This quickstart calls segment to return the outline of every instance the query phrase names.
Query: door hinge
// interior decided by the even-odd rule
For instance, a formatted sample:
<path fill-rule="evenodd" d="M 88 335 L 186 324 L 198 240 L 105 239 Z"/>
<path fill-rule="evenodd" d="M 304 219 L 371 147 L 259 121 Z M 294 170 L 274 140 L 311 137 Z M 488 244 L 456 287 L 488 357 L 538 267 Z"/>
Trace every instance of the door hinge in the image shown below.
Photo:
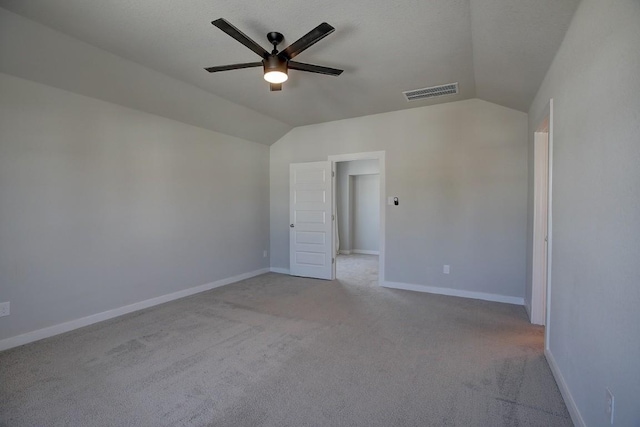
<path fill-rule="evenodd" d="M 335 177 L 335 171 L 332 171 L 332 177 Z"/>
<path fill-rule="evenodd" d="M 335 221 L 335 215 L 332 214 L 332 221 Z"/>
<path fill-rule="evenodd" d="M 332 258 L 332 264 L 336 263 L 335 262 L 335 258 Z"/>

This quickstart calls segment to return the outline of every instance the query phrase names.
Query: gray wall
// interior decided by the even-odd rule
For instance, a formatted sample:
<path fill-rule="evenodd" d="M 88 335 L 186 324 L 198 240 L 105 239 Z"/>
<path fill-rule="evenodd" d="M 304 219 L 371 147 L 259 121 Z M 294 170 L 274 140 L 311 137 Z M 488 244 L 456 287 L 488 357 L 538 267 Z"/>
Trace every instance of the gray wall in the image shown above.
<path fill-rule="evenodd" d="M 0 318 L 0 340 L 9 337 L 266 267 L 269 261 L 261 253 L 268 248 L 269 207 L 268 147 L 0 73 L 0 301 L 11 301 L 11 316 Z"/>
<path fill-rule="evenodd" d="M 609 425 L 605 413 L 605 387 L 610 387 L 615 397 L 615 425 L 630 426 L 640 424 L 640 287 L 640 5 L 637 0 L 604 1 L 583 0 L 547 75 L 530 109 L 529 134 L 531 147 L 534 129 L 549 99 L 554 98 L 553 199 L 553 239 L 550 338 L 550 351 L 577 407 L 587 425 L 596 426 Z"/>
<path fill-rule="evenodd" d="M 352 249 L 356 251 L 366 251 L 375 252 L 379 251 L 379 235 L 380 191 L 379 174 L 371 175 L 355 175 L 351 177 L 353 181 L 353 202 L 352 206 L 353 230 Z"/>
<path fill-rule="evenodd" d="M 399 196 L 400 206 L 386 206 L 386 281 L 420 284 L 519 297 L 524 297 L 526 269 L 527 169 L 527 114 L 476 99 L 295 128 L 270 147 L 271 202 L 271 266 L 289 269 L 288 188 L 289 163 L 326 160 L 328 155 L 381 150 L 386 150 L 386 192 L 388 196 Z M 442 264 L 451 264 L 451 275 L 442 274 Z"/>
<path fill-rule="evenodd" d="M 339 228 L 340 246 L 340 250 L 350 250 L 354 248 L 352 244 L 352 226 L 353 218 L 351 210 L 353 206 L 353 178 L 349 177 L 365 174 L 375 174 L 379 173 L 379 163 L 377 159 L 375 160 L 361 160 L 342 162 L 336 163 L 336 189 L 337 215 Z M 376 227 L 374 238 L 377 240 L 379 231 Z M 375 211 L 379 217 L 379 209 Z M 365 248 L 355 248 L 358 249 L 367 249 Z"/>

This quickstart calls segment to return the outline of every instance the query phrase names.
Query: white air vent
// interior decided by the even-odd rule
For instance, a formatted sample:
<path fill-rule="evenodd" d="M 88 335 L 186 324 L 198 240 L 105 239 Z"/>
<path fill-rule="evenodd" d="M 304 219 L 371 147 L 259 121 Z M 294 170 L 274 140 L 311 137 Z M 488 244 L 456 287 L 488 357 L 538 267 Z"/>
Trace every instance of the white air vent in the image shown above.
<path fill-rule="evenodd" d="M 458 93 L 458 82 L 454 83 L 426 88 L 419 89 L 408 91 L 404 91 L 403 93 L 408 101 L 411 101 L 429 98 L 438 97 L 446 95 L 452 95 Z"/>

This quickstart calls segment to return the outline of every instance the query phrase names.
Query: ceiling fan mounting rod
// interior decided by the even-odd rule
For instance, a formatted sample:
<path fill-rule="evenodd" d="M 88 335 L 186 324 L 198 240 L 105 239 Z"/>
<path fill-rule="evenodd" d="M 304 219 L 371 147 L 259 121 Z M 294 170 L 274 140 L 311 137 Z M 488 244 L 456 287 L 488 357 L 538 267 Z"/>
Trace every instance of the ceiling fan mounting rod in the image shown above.
<path fill-rule="evenodd" d="M 272 56 L 278 53 L 277 46 L 279 44 L 284 40 L 284 36 L 281 33 L 277 32 L 270 32 L 267 34 L 267 38 L 269 41 L 273 46 Z"/>

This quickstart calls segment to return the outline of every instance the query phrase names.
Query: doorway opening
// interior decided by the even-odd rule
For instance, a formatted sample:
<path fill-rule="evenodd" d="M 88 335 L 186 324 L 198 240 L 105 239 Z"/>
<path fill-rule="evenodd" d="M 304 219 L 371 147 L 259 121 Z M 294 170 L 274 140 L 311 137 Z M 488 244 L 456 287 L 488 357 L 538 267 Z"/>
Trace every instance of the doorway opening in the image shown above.
<path fill-rule="evenodd" d="M 531 301 L 531 323 L 548 326 L 545 335 L 546 340 L 548 333 L 549 305 L 551 245 L 551 188 L 552 154 L 552 114 L 553 102 L 551 99 L 549 104 L 538 124 L 534 134 L 534 178 L 533 231 Z"/>
<path fill-rule="evenodd" d="M 333 252 L 336 258 L 334 278 L 364 285 L 382 284 L 384 280 L 384 158 L 384 152 L 371 152 L 367 153 L 356 153 L 329 157 L 334 175 L 333 212 L 335 218 L 333 233 Z"/>
<path fill-rule="evenodd" d="M 339 163 L 363 160 L 370 160 L 372 164 L 377 164 L 377 172 L 361 173 L 351 173 L 354 177 L 347 180 L 351 185 L 351 191 L 346 190 L 347 198 L 356 201 L 351 206 L 351 218 L 356 218 L 363 214 L 364 219 L 354 221 L 346 220 L 345 224 L 352 226 L 348 237 L 343 237 L 343 251 L 343 255 L 368 255 L 377 258 L 377 272 L 374 268 L 369 281 L 382 286 L 385 282 L 385 151 L 329 156 L 328 161 L 322 161 L 290 164 L 289 240 L 290 246 L 290 274 L 294 276 L 331 280 L 336 278 L 336 262 L 341 248 L 339 230 L 341 226 L 337 216 L 336 187 L 337 183 L 336 172 Z M 377 188 L 378 198 L 367 197 L 371 188 Z M 369 233 L 362 230 L 372 228 L 366 222 L 373 222 L 377 232 Z M 344 242 L 348 242 L 349 247 L 345 249 Z"/>
<path fill-rule="evenodd" d="M 379 163 L 377 159 L 363 159 L 335 163 L 335 222 L 336 278 L 354 280 L 366 283 L 370 282 L 372 277 L 376 277 L 378 272 L 380 214 L 379 210 L 380 200 L 380 186 Z"/>

